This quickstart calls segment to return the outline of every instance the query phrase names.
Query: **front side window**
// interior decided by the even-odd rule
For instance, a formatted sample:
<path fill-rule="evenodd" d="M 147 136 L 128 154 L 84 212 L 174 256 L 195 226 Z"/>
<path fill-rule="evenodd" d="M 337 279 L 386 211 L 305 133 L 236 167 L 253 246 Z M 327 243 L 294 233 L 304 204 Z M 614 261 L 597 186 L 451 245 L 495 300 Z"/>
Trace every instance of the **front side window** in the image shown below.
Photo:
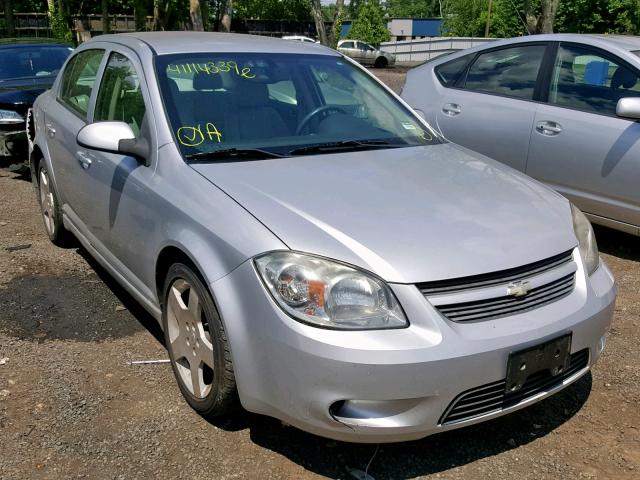
<path fill-rule="evenodd" d="M 559 106 L 578 109 L 608 115 L 615 115 L 617 103 L 622 97 L 635 97 L 640 96 L 640 84 L 637 72 L 612 60 L 608 56 L 600 55 L 594 51 L 576 46 L 570 46 L 560 45 L 554 67 L 549 95 L 549 103 Z"/>
<path fill-rule="evenodd" d="M 97 73 L 104 54 L 104 50 L 96 50 L 84 50 L 74 56 L 67 64 L 63 73 L 59 98 L 67 106 L 82 116 L 86 118 L 93 88 L 96 81 Z"/>
<path fill-rule="evenodd" d="M 408 147 L 439 143 L 437 136 L 366 73 L 338 56 L 253 53 L 197 54 L 165 55 L 157 57 L 156 65 L 164 102 L 177 143 L 184 155 L 228 149 L 259 149 L 282 155 L 296 155 L 292 151 L 305 147 L 348 142 L 362 142 L 382 148 Z"/>
<path fill-rule="evenodd" d="M 465 83 L 465 89 L 529 100 L 533 99 L 535 85 L 546 47 L 542 45 L 527 45 L 498 50 L 480 54 L 476 60 L 469 69 Z"/>
<path fill-rule="evenodd" d="M 127 57 L 118 53 L 112 53 L 105 69 L 98 93 L 94 115 L 94 121 L 121 121 L 127 123 L 132 129 L 137 138 L 138 138 L 145 112 L 145 106 L 138 74 L 131 62 Z"/>

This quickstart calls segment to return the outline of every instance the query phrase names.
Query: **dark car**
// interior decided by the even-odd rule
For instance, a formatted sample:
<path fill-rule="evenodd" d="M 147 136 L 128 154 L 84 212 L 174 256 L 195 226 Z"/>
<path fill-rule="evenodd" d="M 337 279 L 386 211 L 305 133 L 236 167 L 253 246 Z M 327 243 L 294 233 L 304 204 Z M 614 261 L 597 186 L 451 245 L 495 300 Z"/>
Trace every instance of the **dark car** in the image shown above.
<path fill-rule="evenodd" d="M 0 157 L 11 157 L 21 160 L 26 159 L 27 153 L 27 142 L 25 130 L 25 121 L 28 110 L 39 95 L 52 86 L 58 72 L 73 49 L 70 45 L 47 39 L 21 40 L 11 39 L 0 41 Z"/>

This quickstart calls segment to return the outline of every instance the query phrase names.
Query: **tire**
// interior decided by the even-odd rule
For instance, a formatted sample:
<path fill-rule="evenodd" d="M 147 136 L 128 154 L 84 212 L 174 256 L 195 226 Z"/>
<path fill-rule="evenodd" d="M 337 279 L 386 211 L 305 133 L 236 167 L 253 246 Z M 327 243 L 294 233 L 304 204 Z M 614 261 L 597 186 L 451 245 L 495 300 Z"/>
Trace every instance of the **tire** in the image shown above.
<path fill-rule="evenodd" d="M 385 68 L 388 64 L 388 62 L 386 58 L 384 57 L 378 57 L 375 61 L 375 62 L 374 66 L 377 68 Z"/>
<path fill-rule="evenodd" d="M 60 205 L 57 194 L 50 178 L 44 159 L 40 159 L 37 174 L 32 180 L 35 184 L 39 204 L 46 232 L 54 245 L 61 247 L 65 247 L 71 244 L 72 236 L 70 232 L 65 229 Z"/>
<path fill-rule="evenodd" d="M 220 317 L 210 294 L 194 267 L 181 263 L 171 265 L 165 280 L 162 317 L 166 345 L 172 366 L 180 391 L 189 405 L 202 416 L 210 419 L 231 413 L 239 408 L 239 403 L 230 351 L 225 331 Z"/>

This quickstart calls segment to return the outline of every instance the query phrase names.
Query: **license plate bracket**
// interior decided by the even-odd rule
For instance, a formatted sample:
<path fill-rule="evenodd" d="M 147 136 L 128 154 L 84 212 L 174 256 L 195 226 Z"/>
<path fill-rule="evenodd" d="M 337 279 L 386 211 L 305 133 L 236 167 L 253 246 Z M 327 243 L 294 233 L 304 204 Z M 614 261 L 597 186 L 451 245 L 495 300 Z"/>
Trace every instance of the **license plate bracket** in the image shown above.
<path fill-rule="evenodd" d="M 533 374 L 541 371 L 548 370 L 553 378 L 560 375 L 568 369 L 570 364 L 570 358 L 572 334 L 570 333 L 554 339 L 516 352 L 512 352 L 509 356 L 507 367 L 506 387 L 506 393 L 515 393 L 522 389 L 528 377 Z"/>

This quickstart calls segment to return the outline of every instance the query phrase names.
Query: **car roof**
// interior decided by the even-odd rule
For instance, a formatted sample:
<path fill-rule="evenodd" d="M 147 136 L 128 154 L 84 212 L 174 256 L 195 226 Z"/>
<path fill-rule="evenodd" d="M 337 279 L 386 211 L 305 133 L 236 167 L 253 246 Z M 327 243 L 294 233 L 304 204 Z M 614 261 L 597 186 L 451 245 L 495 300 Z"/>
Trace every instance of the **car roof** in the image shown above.
<path fill-rule="evenodd" d="M 447 53 L 428 60 L 414 67 L 412 70 L 418 70 L 424 68 L 431 68 L 451 60 L 488 49 L 524 43 L 539 42 L 572 42 L 599 47 L 608 51 L 615 51 L 627 55 L 631 52 L 640 50 L 640 37 L 633 36 L 613 35 L 579 34 L 538 34 L 511 38 L 507 39 L 499 39 L 469 48 Z"/>
<path fill-rule="evenodd" d="M 292 42 L 278 38 L 253 35 L 211 32 L 184 32 L 137 32 L 109 35 L 102 35 L 93 38 L 87 43 L 105 41 L 122 44 L 137 50 L 146 45 L 159 55 L 182 53 L 232 52 L 238 53 L 243 52 L 251 53 L 260 52 L 295 54 L 340 55 L 332 49 L 318 44 L 307 42 Z"/>

